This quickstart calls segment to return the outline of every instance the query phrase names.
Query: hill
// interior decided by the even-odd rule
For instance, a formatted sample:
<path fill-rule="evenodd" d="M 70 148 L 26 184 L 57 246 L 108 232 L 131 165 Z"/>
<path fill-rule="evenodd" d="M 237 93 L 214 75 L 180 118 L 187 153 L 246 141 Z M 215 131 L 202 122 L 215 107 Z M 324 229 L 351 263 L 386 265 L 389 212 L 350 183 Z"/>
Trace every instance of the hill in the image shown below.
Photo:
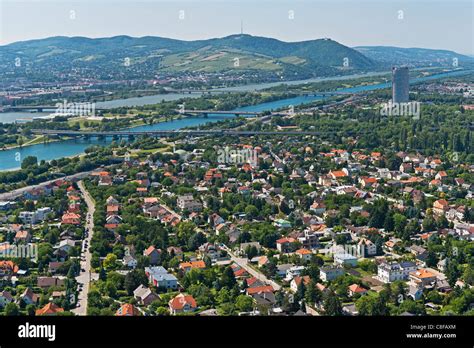
<path fill-rule="evenodd" d="M 418 48 L 404 48 L 388 46 L 360 46 L 354 48 L 365 56 L 386 66 L 397 65 L 426 66 L 452 66 L 456 59 L 459 66 L 463 64 L 474 64 L 474 59 L 471 57 L 459 54 L 455 52 L 447 50 Z"/>
<path fill-rule="evenodd" d="M 27 77 L 34 80 L 93 78 L 101 80 L 134 79 L 152 79 L 157 76 L 168 75 L 206 73 L 239 74 L 255 74 L 282 80 L 318 76 L 329 76 L 349 72 L 373 70 L 379 65 L 356 50 L 329 39 L 321 39 L 298 42 L 286 42 L 275 39 L 248 35 L 232 35 L 227 37 L 204 40 L 188 41 L 149 36 L 137 38 L 126 36 L 118 36 L 107 38 L 65 37 L 60 36 L 14 43 L 0 47 L 0 65 L 6 76 Z"/>

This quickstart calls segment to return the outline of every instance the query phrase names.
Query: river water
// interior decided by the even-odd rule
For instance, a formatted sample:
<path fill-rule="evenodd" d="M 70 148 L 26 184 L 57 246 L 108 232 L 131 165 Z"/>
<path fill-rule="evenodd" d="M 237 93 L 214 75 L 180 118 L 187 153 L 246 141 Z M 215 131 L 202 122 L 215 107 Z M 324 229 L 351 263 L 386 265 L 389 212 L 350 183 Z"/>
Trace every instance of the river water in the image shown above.
<path fill-rule="evenodd" d="M 86 148 L 95 145 L 105 145 L 110 143 L 111 139 L 101 140 L 93 138 L 90 139 L 79 139 L 59 141 L 47 144 L 39 144 L 11 150 L 0 151 L 0 171 L 19 168 L 22 160 L 27 156 L 35 156 L 40 160 L 49 160 L 72 156 L 83 153 Z M 235 117 L 232 115 L 214 115 L 210 114 L 208 118 L 186 118 L 132 128 L 138 131 L 163 130 L 171 130 L 202 125 L 209 122 L 215 122 L 225 119 Z M 132 98 L 102 102 L 96 103 L 97 107 L 137 106 L 158 103 L 163 100 L 176 100 L 185 97 L 198 97 L 201 95 L 191 94 L 166 94 L 161 95 Z M 253 111 L 258 112 L 275 110 L 281 108 L 289 107 L 291 105 L 295 106 L 325 99 L 323 96 L 301 96 L 237 108 L 236 111 Z M 410 80 L 411 84 L 438 79 L 443 77 L 463 75 L 473 71 L 455 71 L 433 75 Z M 391 83 L 378 84 L 341 89 L 340 92 L 344 92 L 355 93 L 387 88 L 391 86 Z M 31 118 L 41 115 L 38 113 L 29 114 L 27 113 L 0 113 L 0 122 L 4 117 L 8 117 L 15 121 L 10 114 L 15 114 L 17 118 L 26 118 L 26 114 Z M 239 91 L 263 89 L 274 86 L 276 84 L 263 84 L 243 87 L 236 87 L 231 89 L 240 88 Z M 321 81 L 323 79 L 312 79 L 312 80 L 293 82 L 291 84 L 299 84 L 307 82 Z M 342 78 L 346 79 L 347 75 Z"/>

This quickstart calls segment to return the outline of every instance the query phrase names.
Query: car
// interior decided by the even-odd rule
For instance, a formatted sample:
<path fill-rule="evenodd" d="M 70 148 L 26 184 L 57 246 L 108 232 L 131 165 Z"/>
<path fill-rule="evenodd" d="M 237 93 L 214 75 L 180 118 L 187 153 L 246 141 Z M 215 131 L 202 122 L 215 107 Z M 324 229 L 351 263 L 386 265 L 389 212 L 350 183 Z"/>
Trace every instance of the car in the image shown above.
<path fill-rule="evenodd" d="M 81 272 L 85 272 L 85 269 L 83 268 L 81 268 Z"/>

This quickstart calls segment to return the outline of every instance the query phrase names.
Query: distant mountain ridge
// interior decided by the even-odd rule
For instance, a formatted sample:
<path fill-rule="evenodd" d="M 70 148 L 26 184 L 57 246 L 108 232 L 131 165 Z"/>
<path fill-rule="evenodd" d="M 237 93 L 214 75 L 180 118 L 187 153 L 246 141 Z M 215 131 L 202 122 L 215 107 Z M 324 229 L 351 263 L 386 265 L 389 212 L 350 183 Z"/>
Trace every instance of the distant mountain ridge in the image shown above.
<path fill-rule="evenodd" d="M 414 48 L 403 48 L 384 46 L 363 46 L 352 48 L 330 39 L 319 39 L 296 42 L 287 42 L 272 38 L 239 34 L 218 38 L 189 41 L 150 36 L 140 37 L 132 37 L 123 35 L 105 38 L 70 37 L 60 36 L 12 43 L 0 47 L 0 77 L 12 81 L 17 78 L 23 78 L 35 81 L 54 81 L 82 79 L 109 80 L 153 79 L 158 77 L 191 74 L 212 73 L 239 76 L 244 75 L 263 80 L 287 80 L 308 78 L 318 76 L 329 76 L 385 69 L 389 66 L 402 64 L 416 66 L 439 65 L 451 65 L 455 57 L 460 64 L 472 62 L 472 58 L 451 51 Z"/>
<path fill-rule="evenodd" d="M 13 71 L 13 63 L 17 58 L 21 59 L 23 67 L 38 71 L 62 73 L 70 69 L 82 70 L 97 73 L 99 78 L 119 78 L 123 75 L 130 77 L 144 77 L 160 71 L 165 73 L 202 72 L 224 72 L 259 71 L 282 75 L 284 79 L 296 76 L 300 78 L 315 76 L 340 74 L 349 71 L 370 70 L 377 67 L 377 63 L 355 50 L 330 39 L 321 39 L 296 42 L 286 42 L 275 39 L 248 35 L 233 35 L 225 37 L 203 40 L 187 41 L 149 36 L 137 38 L 126 36 L 118 36 L 107 38 L 65 37 L 61 36 L 13 43 L 0 47 L 0 67 Z M 130 63 L 127 75 L 117 69 L 123 66 L 126 59 Z"/>
<path fill-rule="evenodd" d="M 403 48 L 391 46 L 358 46 L 353 48 L 373 60 L 385 65 L 393 65 L 434 66 L 452 65 L 456 64 L 460 65 L 466 63 L 470 64 L 474 63 L 474 58 L 448 50 L 419 48 Z"/>

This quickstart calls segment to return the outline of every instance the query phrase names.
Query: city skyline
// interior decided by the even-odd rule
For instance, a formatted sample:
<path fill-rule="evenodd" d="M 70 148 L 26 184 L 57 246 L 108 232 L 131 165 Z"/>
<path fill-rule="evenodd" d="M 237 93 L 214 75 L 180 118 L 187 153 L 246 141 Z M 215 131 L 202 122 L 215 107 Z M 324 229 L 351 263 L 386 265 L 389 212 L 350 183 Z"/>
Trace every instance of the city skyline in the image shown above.
<path fill-rule="evenodd" d="M 304 0 L 293 2 L 275 1 L 269 9 L 267 0 L 255 4 L 245 0 L 224 2 L 220 1 L 133 1 L 111 1 L 105 0 L 94 2 L 87 0 L 66 2 L 48 1 L 23 1 L 1 0 L 0 5 L 0 46 L 15 42 L 57 36 L 83 36 L 92 38 L 125 35 L 134 37 L 155 36 L 186 40 L 195 40 L 227 36 L 240 33 L 242 23 L 244 34 L 276 38 L 283 41 L 303 41 L 328 37 L 349 47 L 362 46 L 380 46 L 413 47 L 451 50 L 463 54 L 473 55 L 473 7 L 471 1 L 459 0 L 451 2 L 440 1 L 430 2 L 420 0 L 415 2 L 399 1 L 382 2 L 366 1 L 359 3 L 352 1 L 318 1 L 310 3 Z"/>

